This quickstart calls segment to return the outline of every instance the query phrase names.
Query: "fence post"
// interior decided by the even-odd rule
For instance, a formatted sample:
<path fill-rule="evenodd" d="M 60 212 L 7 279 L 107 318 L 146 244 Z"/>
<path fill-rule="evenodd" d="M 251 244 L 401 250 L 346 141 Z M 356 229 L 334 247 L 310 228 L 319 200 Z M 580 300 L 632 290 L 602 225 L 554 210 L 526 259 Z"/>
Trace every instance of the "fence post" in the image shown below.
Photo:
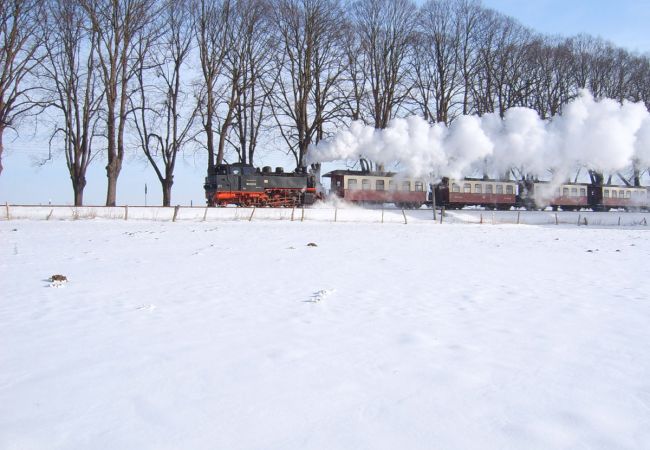
<path fill-rule="evenodd" d="M 581 215 L 579 213 L 578 221 L 577 225 L 580 226 L 581 219 Z"/>
<path fill-rule="evenodd" d="M 555 213 L 555 224 L 558 225 L 559 225 L 559 222 L 557 213 Z"/>
<path fill-rule="evenodd" d="M 587 226 L 588 224 L 587 217 L 584 217 L 584 225 Z"/>
<path fill-rule="evenodd" d="M 337 216 L 338 208 L 335 207 L 334 222 L 337 222 Z"/>
<path fill-rule="evenodd" d="M 256 207 L 254 206 L 248 221 L 251 222 L 256 209 Z"/>
<path fill-rule="evenodd" d="M 384 221 L 384 207 L 382 206 L 381 222 L 383 225 Z"/>
<path fill-rule="evenodd" d="M 441 209 L 440 218 L 440 224 L 444 223 L 443 222 L 443 218 L 445 214 L 445 208 L 444 205 Z"/>
<path fill-rule="evenodd" d="M 128 220 L 128 205 L 125 205 L 125 211 L 124 220 Z"/>
<path fill-rule="evenodd" d="M 517 225 L 521 224 L 520 223 L 520 211 L 518 211 L 517 218 Z"/>
<path fill-rule="evenodd" d="M 493 210 L 492 215 L 492 225 L 496 224 L 495 223 L 495 213 Z"/>
<path fill-rule="evenodd" d="M 179 204 L 174 207 L 174 212 L 172 220 L 172 222 L 175 222 L 177 217 L 178 212 L 180 208 Z"/>
<path fill-rule="evenodd" d="M 620 228 L 621 224 L 621 218 L 619 215 L 618 221 L 618 225 Z"/>
<path fill-rule="evenodd" d="M 208 209 L 210 207 L 206 206 L 203 218 L 203 220 L 201 221 L 205 222 L 207 217 Z"/>
<path fill-rule="evenodd" d="M 49 214 L 47 215 L 46 220 L 48 220 L 49 221 L 53 213 L 53 209 L 51 209 Z"/>
<path fill-rule="evenodd" d="M 302 209 L 301 218 L 301 222 L 305 221 L 304 220 L 304 215 L 305 209 L 303 205 Z"/>
<path fill-rule="evenodd" d="M 292 206 L 291 221 L 294 221 L 295 205 L 293 208 Z"/>
<path fill-rule="evenodd" d="M 6 219 L 9 220 L 10 220 L 9 206 L 7 201 L 5 202 L 6 214 Z"/>
<path fill-rule="evenodd" d="M 405 214 L 405 210 L 403 208 L 402 211 L 404 219 L 404 224 L 407 224 L 407 219 Z"/>
<path fill-rule="evenodd" d="M 483 216 L 481 212 L 480 217 L 480 224 L 483 224 Z"/>

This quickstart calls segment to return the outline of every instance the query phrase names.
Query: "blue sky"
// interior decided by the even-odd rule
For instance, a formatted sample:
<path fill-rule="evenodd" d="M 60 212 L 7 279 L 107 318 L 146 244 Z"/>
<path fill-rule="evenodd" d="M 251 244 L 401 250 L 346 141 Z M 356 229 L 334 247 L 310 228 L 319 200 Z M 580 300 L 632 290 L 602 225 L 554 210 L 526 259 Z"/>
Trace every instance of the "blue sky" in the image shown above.
<path fill-rule="evenodd" d="M 491 0 L 483 0 L 484 5 L 516 18 L 522 23 L 540 32 L 565 36 L 571 36 L 582 32 L 604 38 L 620 46 L 643 53 L 650 52 L 650 33 L 647 28 L 650 23 L 650 0 Z"/>
<path fill-rule="evenodd" d="M 500 11 L 517 19 L 522 23 L 540 32 L 569 36 L 583 32 L 602 37 L 628 49 L 644 53 L 650 53 L 650 0 L 620 0 L 616 1 L 598 0 L 483 0 L 484 5 Z M 47 138 L 45 129 L 36 130 L 26 125 L 21 128 L 19 137 L 10 131 L 5 134 L 4 170 L 0 177 L 0 202 L 44 204 L 71 204 L 72 192 L 63 154 L 55 155 L 53 162 L 37 168 L 35 161 L 47 155 Z M 144 184 L 148 184 L 148 204 L 159 204 L 162 198 L 158 182 L 153 171 L 139 156 L 132 155 L 127 158 L 118 182 L 118 204 L 144 204 Z M 186 155 L 178 164 L 172 196 L 172 204 L 195 205 L 204 205 L 202 185 L 205 174 L 204 154 L 196 155 Z M 105 200 L 106 179 L 103 160 L 99 158 L 90 166 L 85 197 L 85 204 L 103 204 Z M 276 152 L 271 156 L 263 157 L 257 162 L 261 165 L 292 165 L 292 160 Z"/>

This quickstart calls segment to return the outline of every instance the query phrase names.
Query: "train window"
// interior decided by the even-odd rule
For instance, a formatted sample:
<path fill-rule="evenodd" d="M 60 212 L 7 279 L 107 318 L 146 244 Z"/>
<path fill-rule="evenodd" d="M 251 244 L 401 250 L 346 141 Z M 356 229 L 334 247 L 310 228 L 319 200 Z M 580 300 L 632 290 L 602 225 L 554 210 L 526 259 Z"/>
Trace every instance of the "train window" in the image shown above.
<path fill-rule="evenodd" d="M 348 189 L 350 190 L 354 190 L 358 189 L 357 184 L 357 180 L 355 179 L 349 179 L 348 182 Z"/>
<path fill-rule="evenodd" d="M 487 184 L 486 187 L 486 194 L 493 194 L 493 185 L 491 184 Z"/>
<path fill-rule="evenodd" d="M 562 196 L 564 197 L 568 197 L 569 195 L 569 188 L 566 188 L 566 187 L 562 189 Z"/>
<path fill-rule="evenodd" d="M 496 193 L 502 195 L 503 193 L 503 185 L 499 184 L 497 184 L 496 187 Z"/>
<path fill-rule="evenodd" d="M 609 198 L 610 196 L 610 191 L 607 189 L 605 189 L 604 192 L 604 198 Z"/>
<path fill-rule="evenodd" d="M 463 187 L 463 192 L 466 193 L 471 193 L 471 184 L 469 183 L 465 183 Z"/>
<path fill-rule="evenodd" d="M 415 184 L 415 191 L 418 192 L 423 192 L 423 183 L 418 181 L 416 181 Z"/>
<path fill-rule="evenodd" d="M 506 194 L 512 195 L 514 192 L 513 186 L 511 185 L 506 185 Z"/>
<path fill-rule="evenodd" d="M 454 183 L 452 185 L 452 192 L 454 192 L 459 193 L 460 191 L 460 186 L 458 184 Z"/>
<path fill-rule="evenodd" d="M 482 188 L 481 184 L 476 184 L 474 185 L 475 191 L 475 193 L 482 193 Z"/>
<path fill-rule="evenodd" d="M 405 191 L 410 191 L 411 189 L 411 185 L 410 181 L 403 181 L 402 186 L 402 190 Z"/>
<path fill-rule="evenodd" d="M 369 179 L 362 179 L 362 190 L 370 190 L 370 186 L 371 184 Z"/>
<path fill-rule="evenodd" d="M 612 198 L 616 198 L 618 197 L 617 192 L 616 190 L 612 190 Z"/>
<path fill-rule="evenodd" d="M 394 181 L 395 180 L 389 180 L 389 190 L 393 191 L 396 190 L 396 185 Z"/>
<path fill-rule="evenodd" d="M 571 188 L 571 196 L 573 197 L 577 197 L 578 193 L 578 192 L 577 188 Z"/>
<path fill-rule="evenodd" d="M 376 183 L 376 190 L 379 191 L 384 191 L 385 184 L 384 180 L 377 180 Z"/>
<path fill-rule="evenodd" d="M 585 197 L 586 195 L 586 188 L 580 188 L 580 196 Z"/>

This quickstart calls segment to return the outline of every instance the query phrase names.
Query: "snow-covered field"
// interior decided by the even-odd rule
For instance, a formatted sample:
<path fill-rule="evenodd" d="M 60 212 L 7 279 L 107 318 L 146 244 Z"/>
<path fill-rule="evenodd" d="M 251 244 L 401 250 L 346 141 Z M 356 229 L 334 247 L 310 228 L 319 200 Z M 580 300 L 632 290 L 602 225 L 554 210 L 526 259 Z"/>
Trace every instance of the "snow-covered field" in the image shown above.
<path fill-rule="evenodd" d="M 106 220 L 50 221 L 0 221 L 0 449 L 320 449 L 646 449 L 650 447 L 650 307 L 648 258 L 650 253 L 648 227 L 614 227 L 432 224 L 423 220 L 402 224 L 269 221 L 175 222 Z M 47 279 L 54 274 L 65 274 L 70 282 L 54 289 Z"/>

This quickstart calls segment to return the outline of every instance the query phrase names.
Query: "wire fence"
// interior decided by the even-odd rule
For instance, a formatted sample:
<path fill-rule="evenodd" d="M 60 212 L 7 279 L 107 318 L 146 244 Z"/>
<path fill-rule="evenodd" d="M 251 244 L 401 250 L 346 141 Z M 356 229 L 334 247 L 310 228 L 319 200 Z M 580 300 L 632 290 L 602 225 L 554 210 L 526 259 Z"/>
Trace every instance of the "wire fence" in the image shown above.
<path fill-rule="evenodd" d="M 500 225 L 559 225 L 625 227 L 638 226 L 647 227 L 650 220 L 650 212 L 593 212 L 589 211 L 571 212 L 536 211 L 486 211 L 478 209 L 452 210 L 448 211 L 427 209 L 407 210 L 395 208 L 379 208 L 373 209 L 354 207 L 342 207 L 326 206 L 303 208 L 220 208 L 175 206 L 169 207 L 119 206 L 114 207 L 96 206 L 50 206 L 14 205 L 5 204 L 1 220 L 89 220 L 93 219 L 116 220 L 136 220 L 181 222 L 186 221 L 198 222 L 207 221 L 272 221 L 358 223 L 399 223 L 407 225 L 411 223 Z"/>

